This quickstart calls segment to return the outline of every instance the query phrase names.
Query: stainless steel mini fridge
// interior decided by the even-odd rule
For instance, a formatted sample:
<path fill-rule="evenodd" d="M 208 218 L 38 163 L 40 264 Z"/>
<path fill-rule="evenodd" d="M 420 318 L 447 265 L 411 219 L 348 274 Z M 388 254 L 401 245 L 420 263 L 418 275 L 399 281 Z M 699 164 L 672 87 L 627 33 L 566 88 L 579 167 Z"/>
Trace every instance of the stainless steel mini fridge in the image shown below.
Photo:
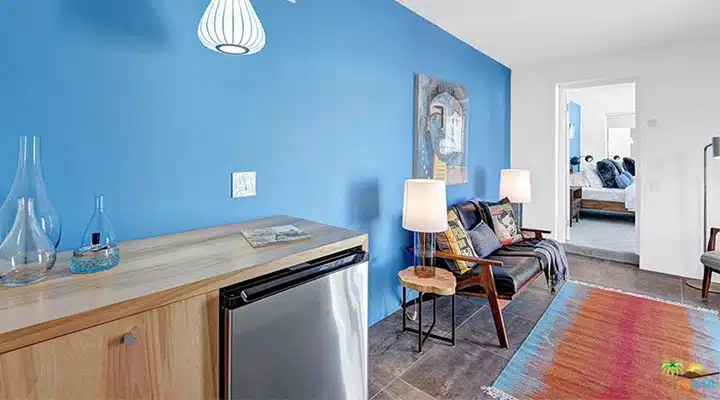
<path fill-rule="evenodd" d="M 220 342 L 221 374 L 220 378 L 221 396 L 228 399 L 334 399 L 367 399 L 368 254 L 359 248 L 331 255 L 232 286 L 221 290 L 220 313 L 221 338 Z"/>

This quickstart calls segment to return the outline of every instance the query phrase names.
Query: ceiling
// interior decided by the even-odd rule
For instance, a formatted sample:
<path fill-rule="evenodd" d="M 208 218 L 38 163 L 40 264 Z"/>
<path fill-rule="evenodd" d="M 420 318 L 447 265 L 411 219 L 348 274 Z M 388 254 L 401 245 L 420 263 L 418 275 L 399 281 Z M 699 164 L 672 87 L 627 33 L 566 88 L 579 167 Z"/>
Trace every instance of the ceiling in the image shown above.
<path fill-rule="evenodd" d="M 395 0 L 467 43 L 508 66 L 518 63 L 603 54 L 650 46 L 716 37 L 720 37 L 720 0 L 613 0 L 591 1 L 567 0 Z"/>

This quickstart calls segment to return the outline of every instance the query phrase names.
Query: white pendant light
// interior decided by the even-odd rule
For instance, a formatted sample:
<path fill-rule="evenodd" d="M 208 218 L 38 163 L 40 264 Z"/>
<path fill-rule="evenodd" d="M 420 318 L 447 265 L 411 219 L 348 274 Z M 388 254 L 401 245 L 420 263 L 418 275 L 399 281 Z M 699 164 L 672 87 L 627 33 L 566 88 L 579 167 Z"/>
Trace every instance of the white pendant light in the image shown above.
<path fill-rule="evenodd" d="M 214 51 L 226 54 L 241 55 L 258 53 L 265 45 L 265 33 L 261 23 L 249 0 L 211 0 L 200 21 L 198 28 L 198 36 L 203 45 Z"/>

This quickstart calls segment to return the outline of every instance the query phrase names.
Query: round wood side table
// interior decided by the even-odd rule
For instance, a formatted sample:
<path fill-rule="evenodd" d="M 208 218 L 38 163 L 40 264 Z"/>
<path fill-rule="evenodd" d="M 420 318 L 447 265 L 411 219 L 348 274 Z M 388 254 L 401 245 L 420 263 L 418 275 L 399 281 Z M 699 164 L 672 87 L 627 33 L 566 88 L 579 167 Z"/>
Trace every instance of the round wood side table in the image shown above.
<path fill-rule="evenodd" d="M 414 267 L 411 266 L 399 272 L 398 277 L 403 287 L 402 301 L 403 317 L 403 332 L 407 331 L 418 334 L 418 352 L 422 352 L 423 343 L 430 337 L 449 343 L 455 347 L 455 294 L 456 280 L 453 274 L 446 270 L 437 267 L 435 271 L 435 276 L 428 278 L 416 276 L 414 272 Z M 433 334 L 432 331 L 435 325 L 437 312 L 436 303 L 437 296 L 452 296 L 451 334 L 450 338 Z M 407 307 L 406 294 L 407 289 L 417 290 L 419 293 L 417 300 L 418 318 L 418 329 L 410 328 L 406 326 L 406 311 Z M 427 332 L 423 332 L 422 298 L 424 293 L 436 294 L 433 298 L 433 318 L 432 323 Z"/>

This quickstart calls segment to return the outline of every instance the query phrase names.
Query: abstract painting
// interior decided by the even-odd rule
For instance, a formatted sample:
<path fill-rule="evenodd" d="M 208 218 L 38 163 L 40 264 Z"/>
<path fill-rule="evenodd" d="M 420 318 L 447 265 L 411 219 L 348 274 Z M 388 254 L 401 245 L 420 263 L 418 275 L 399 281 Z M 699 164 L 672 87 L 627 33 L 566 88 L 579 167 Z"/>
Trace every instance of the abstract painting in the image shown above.
<path fill-rule="evenodd" d="M 443 180 L 448 185 L 467 183 L 467 163 L 468 99 L 467 92 L 464 87 L 422 74 L 415 74 L 414 166 L 414 178 L 434 179 Z"/>

